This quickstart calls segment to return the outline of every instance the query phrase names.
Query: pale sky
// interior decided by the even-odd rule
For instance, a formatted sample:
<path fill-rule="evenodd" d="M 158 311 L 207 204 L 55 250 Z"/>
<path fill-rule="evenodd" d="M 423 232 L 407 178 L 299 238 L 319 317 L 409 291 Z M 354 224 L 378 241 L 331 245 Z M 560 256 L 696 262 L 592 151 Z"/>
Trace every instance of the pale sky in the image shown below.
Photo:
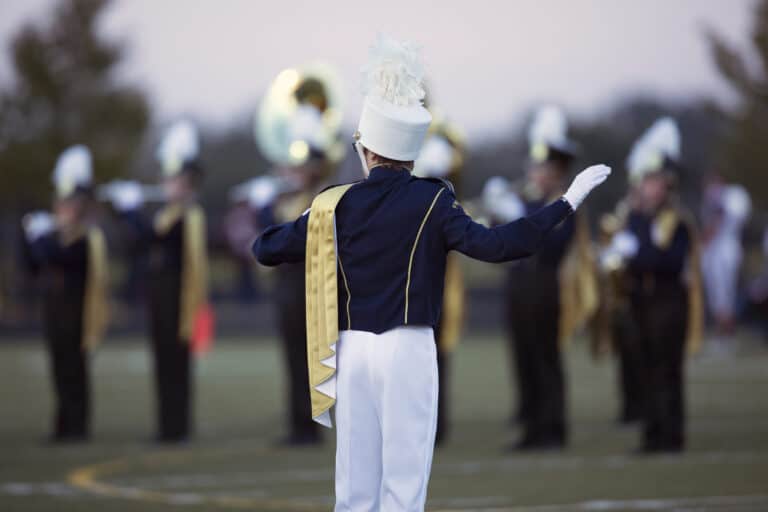
<path fill-rule="evenodd" d="M 712 64 L 702 32 L 709 25 L 738 46 L 747 47 L 754 0 L 511 0 L 437 1 L 395 0 L 368 2 L 359 0 L 258 2 L 253 0 L 116 0 L 104 20 L 105 34 L 128 41 L 131 51 L 122 73 L 148 91 L 161 120 L 188 114 L 222 126 L 252 107 L 280 69 L 320 60 L 335 65 L 343 81 L 346 119 L 354 124 L 360 106 L 359 69 L 378 30 L 421 44 L 435 103 L 474 138 L 518 123 L 522 112 L 541 101 L 556 101 L 574 115 L 585 116 L 611 107 L 622 95 L 638 91 L 676 99 L 708 94 L 726 102 L 733 98 Z M 5 47 L 21 21 L 44 18 L 53 0 L 0 0 L 0 41 Z M 0 58 L 0 81 L 8 77 L 8 60 L 6 51 Z"/>

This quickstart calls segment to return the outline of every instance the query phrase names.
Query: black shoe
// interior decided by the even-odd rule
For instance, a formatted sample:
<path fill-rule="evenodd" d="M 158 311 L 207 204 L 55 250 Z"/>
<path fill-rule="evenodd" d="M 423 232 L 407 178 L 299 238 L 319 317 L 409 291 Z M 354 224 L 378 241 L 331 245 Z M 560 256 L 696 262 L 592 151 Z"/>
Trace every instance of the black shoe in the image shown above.
<path fill-rule="evenodd" d="M 319 433 L 315 432 L 314 433 L 292 434 L 279 440 L 274 444 L 279 447 L 304 447 L 322 444 L 322 438 Z"/>
<path fill-rule="evenodd" d="M 621 425 L 632 425 L 638 423 L 642 421 L 642 415 L 639 413 L 626 411 L 621 414 L 617 420 L 617 423 Z"/>
<path fill-rule="evenodd" d="M 151 444 L 168 445 L 183 445 L 189 443 L 190 439 L 189 435 L 185 434 L 177 434 L 173 435 L 165 434 L 159 434 L 149 441 Z"/>
<path fill-rule="evenodd" d="M 685 450 L 682 445 L 678 443 L 646 443 L 631 453 L 642 456 L 647 455 L 655 455 L 676 454 L 681 453 Z"/>
<path fill-rule="evenodd" d="M 72 434 L 66 434 L 56 433 L 51 435 L 44 440 L 45 444 L 55 444 L 59 445 L 70 444 L 79 444 L 88 442 L 90 440 L 90 436 L 84 433 Z"/>
<path fill-rule="evenodd" d="M 563 439 L 551 437 L 537 438 L 528 436 L 524 436 L 521 440 L 507 447 L 505 451 L 510 452 L 533 451 L 547 451 L 562 450 L 565 446 L 565 442 Z"/>
<path fill-rule="evenodd" d="M 527 419 L 525 414 L 520 410 L 510 416 L 508 423 L 510 427 L 520 426 L 524 425 Z"/>

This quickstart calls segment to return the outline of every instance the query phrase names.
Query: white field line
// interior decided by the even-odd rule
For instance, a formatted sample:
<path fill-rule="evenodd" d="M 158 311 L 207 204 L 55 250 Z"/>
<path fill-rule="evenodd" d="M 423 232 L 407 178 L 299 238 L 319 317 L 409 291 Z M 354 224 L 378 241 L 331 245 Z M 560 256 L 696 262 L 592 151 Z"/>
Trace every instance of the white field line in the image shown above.
<path fill-rule="evenodd" d="M 334 474 L 328 467 L 315 469 L 247 472 L 182 474 L 162 473 L 151 476 L 131 477 L 117 472 L 102 481 L 112 487 L 118 497 L 140 499 L 149 492 L 167 490 L 160 499 L 167 504 L 192 506 L 205 504 L 212 498 L 243 500 L 254 503 L 275 495 L 268 491 L 276 485 L 289 485 L 304 482 L 331 482 Z M 569 456 L 514 457 L 492 460 L 463 461 L 436 465 L 432 477 L 449 476 L 460 476 L 552 470 L 617 469 L 632 465 L 664 466 L 687 465 L 737 465 L 768 461 L 768 452 L 707 452 L 643 458 L 621 455 L 614 455 L 593 457 Z M 430 500 L 430 509 L 463 510 L 481 512 L 513 512 L 528 510 L 536 512 L 638 510 L 740 510 L 747 512 L 768 510 L 768 496 L 717 496 L 697 498 L 614 500 L 597 500 L 561 505 L 514 506 L 509 508 L 511 496 L 457 497 Z M 81 498 L 95 495 L 63 482 L 0 482 L 0 495 L 13 496 L 47 496 L 59 498 Z M 329 495 L 280 500 L 285 503 L 308 504 L 325 504 L 333 500 Z"/>

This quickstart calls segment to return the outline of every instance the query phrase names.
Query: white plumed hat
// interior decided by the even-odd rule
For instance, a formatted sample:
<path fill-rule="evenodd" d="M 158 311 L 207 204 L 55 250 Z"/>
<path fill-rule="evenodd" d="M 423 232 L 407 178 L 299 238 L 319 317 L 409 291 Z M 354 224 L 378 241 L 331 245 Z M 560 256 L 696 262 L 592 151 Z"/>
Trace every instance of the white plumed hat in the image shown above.
<path fill-rule="evenodd" d="M 92 180 L 92 157 L 88 148 L 83 145 L 76 145 L 67 149 L 59 156 L 53 174 L 52 180 L 56 189 L 56 193 L 59 198 L 64 198 L 69 196 L 79 190 L 90 187 Z"/>
<path fill-rule="evenodd" d="M 167 129 L 158 147 L 156 155 L 158 160 L 161 164 L 164 176 L 173 176 L 183 171 L 186 164 L 196 160 L 199 152 L 199 139 L 197 130 L 194 124 L 187 120 L 182 120 L 176 122 Z"/>
<path fill-rule="evenodd" d="M 670 162 L 676 163 L 680 160 L 681 144 L 681 138 L 678 126 L 674 119 L 667 117 L 662 117 L 655 122 L 634 144 L 627 160 L 627 167 L 631 183 L 636 183 L 649 173 L 660 171 Z"/>
<path fill-rule="evenodd" d="M 424 76 L 424 71 L 417 48 L 410 43 L 397 41 L 381 34 L 369 51 L 369 61 L 363 69 L 363 92 L 365 97 L 356 137 L 363 146 L 373 152 L 386 158 L 402 161 L 411 161 L 417 159 L 432 118 L 430 114 L 423 105 L 425 93 L 422 83 Z"/>
<path fill-rule="evenodd" d="M 572 158 L 576 151 L 576 146 L 568 137 L 568 124 L 564 112 L 558 107 L 554 105 L 546 105 L 539 108 L 536 112 L 528 131 L 529 152 L 533 161 L 540 162 L 556 158 L 568 159 Z"/>

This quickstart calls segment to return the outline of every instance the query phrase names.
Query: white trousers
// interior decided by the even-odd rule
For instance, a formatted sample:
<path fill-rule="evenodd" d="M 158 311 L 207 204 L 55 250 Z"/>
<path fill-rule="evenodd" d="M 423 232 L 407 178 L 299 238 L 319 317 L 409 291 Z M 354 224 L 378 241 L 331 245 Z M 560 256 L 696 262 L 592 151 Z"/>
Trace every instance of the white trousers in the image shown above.
<path fill-rule="evenodd" d="M 740 239 L 720 237 L 713 241 L 702 251 L 701 260 L 703 277 L 708 306 L 712 315 L 734 315 L 736 308 L 739 275 L 742 259 L 742 251 Z"/>
<path fill-rule="evenodd" d="M 416 327 L 400 327 L 378 335 L 361 331 L 341 331 L 337 349 L 337 399 L 335 410 L 337 437 L 336 462 L 336 512 L 353 512 L 378 511 L 391 512 L 424 510 L 434 447 L 437 414 L 438 378 L 434 334 L 432 328 Z"/>

